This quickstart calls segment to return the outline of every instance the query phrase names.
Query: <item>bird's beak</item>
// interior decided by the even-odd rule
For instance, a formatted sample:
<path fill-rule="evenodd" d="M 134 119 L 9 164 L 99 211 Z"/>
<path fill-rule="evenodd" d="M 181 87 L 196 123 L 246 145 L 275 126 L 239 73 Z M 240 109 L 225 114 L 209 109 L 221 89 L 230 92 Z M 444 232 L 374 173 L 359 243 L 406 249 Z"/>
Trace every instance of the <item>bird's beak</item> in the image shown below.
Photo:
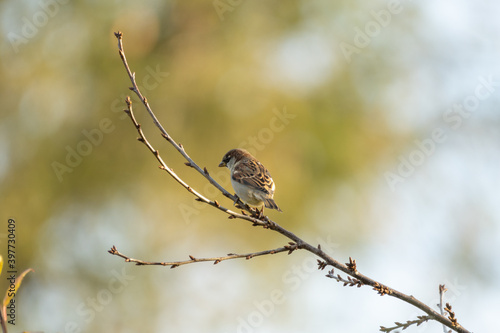
<path fill-rule="evenodd" d="M 226 165 L 226 163 L 222 162 L 217 166 L 221 167 L 225 167 Z"/>

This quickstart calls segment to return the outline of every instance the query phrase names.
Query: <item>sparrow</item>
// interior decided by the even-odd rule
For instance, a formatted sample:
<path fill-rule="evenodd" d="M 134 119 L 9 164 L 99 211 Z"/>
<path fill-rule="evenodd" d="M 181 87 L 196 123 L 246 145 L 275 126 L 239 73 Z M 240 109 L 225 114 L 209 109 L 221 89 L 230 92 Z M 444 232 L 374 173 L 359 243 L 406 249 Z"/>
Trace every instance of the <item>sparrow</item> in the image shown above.
<path fill-rule="evenodd" d="M 273 199 L 275 188 L 274 182 L 268 170 L 254 157 L 250 153 L 243 149 L 232 149 L 225 154 L 218 167 L 227 167 L 231 173 L 231 183 L 238 197 L 244 202 L 250 205 L 259 207 L 263 205 L 267 208 L 275 209 L 282 212 Z"/>

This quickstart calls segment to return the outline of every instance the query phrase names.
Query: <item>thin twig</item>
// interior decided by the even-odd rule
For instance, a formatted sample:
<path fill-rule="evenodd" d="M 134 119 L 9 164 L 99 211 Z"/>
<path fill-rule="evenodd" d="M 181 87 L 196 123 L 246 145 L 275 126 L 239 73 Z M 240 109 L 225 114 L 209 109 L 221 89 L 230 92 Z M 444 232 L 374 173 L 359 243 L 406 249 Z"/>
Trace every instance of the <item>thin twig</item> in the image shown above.
<path fill-rule="evenodd" d="M 396 326 L 387 328 L 383 326 L 380 327 L 380 331 L 385 332 L 387 333 L 400 328 L 404 330 L 410 326 L 415 324 L 418 326 L 424 322 L 435 318 L 433 318 L 429 316 L 417 316 L 418 319 L 411 321 L 409 320 L 405 323 L 395 322 Z"/>
<path fill-rule="evenodd" d="M 255 257 L 266 255 L 270 255 L 283 252 L 288 252 L 290 251 L 288 246 L 283 247 L 275 249 L 251 253 L 243 254 L 237 254 L 231 253 L 226 256 L 215 257 L 207 258 L 196 258 L 190 255 L 188 260 L 183 261 L 161 262 L 150 262 L 132 258 L 125 255 L 118 251 L 114 245 L 108 252 L 113 255 L 115 255 L 125 259 L 126 262 L 132 262 L 138 265 L 153 265 L 170 266 L 170 268 L 175 268 L 182 265 L 190 264 L 200 262 L 213 262 L 213 264 L 217 264 L 223 261 L 228 260 L 241 258 L 245 258 L 247 260 L 251 259 Z"/>
<path fill-rule="evenodd" d="M 338 282 L 342 282 L 343 284 L 343 286 L 348 286 L 352 287 L 355 286 L 359 288 L 364 285 L 363 284 L 361 281 L 354 278 L 352 278 L 348 276 L 347 279 L 342 278 L 339 274 L 335 275 L 333 269 L 331 271 L 330 270 L 326 276 L 326 277 L 334 279 Z"/>
<path fill-rule="evenodd" d="M 206 198 L 194 190 L 171 170 L 161 158 L 157 150 L 152 147 L 146 139 L 139 125 L 135 120 L 130 103 L 128 113 L 141 137 L 140 139 L 156 157 L 161 164 L 162 169 L 166 170 L 170 175 L 186 189 L 198 198 L 196 199 L 218 209 L 230 215 L 230 218 L 236 218 L 245 220 L 251 222 L 256 225 L 275 231 L 292 240 L 293 248 L 292 252 L 297 249 L 302 249 L 314 254 L 319 257 L 325 262 L 320 265 L 320 270 L 329 265 L 353 277 L 356 281 L 360 281 L 361 285 L 369 285 L 381 295 L 388 295 L 397 298 L 418 308 L 429 315 L 420 317 L 435 320 L 460 333 L 466 333 L 470 332 L 458 324 L 454 314 L 451 310 L 451 306 L 448 306 L 444 309 L 449 313 L 449 317 L 440 314 L 419 300 L 380 283 L 362 274 L 357 270 L 356 261 L 350 257 L 348 263 L 343 264 L 333 258 L 323 251 L 320 246 L 316 247 L 309 244 L 293 233 L 287 230 L 265 216 L 250 216 L 243 214 L 238 214 L 220 206 L 218 202 L 210 200 Z M 123 49 L 122 36 L 121 31 L 114 34 L 118 40 L 119 53 L 133 86 L 131 90 L 135 92 L 140 99 L 164 138 L 175 147 L 178 152 L 188 161 L 187 165 L 193 167 L 209 181 L 213 185 L 226 196 L 250 212 L 255 212 L 249 206 L 240 201 L 238 197 L 231 194 L 227 191 L 210 176 L 206 168 L 202 169 L 191 159 L 185 151 L 183 146 L 175 142 L 160 124 L 148 103 L 146 99 L 140 92 L 135 81 L 135 73 L 132 73 L 128 65 Z M 127 99 L 128 106 L 130 99 Z"/>
<path fill-rule="evenodd" d="M 442 316 L 445 316 L 445 313 L 443 308 L 443 304 L 444 294 L 447 290 L 444 284 L 443 285 L 439 285 L 439 289 L 440 301 L 438 305 Z M 448 333 L 452 331 L 448 331 L 445 325 L 443 323 L 443 331 L 444 333 Z"/>

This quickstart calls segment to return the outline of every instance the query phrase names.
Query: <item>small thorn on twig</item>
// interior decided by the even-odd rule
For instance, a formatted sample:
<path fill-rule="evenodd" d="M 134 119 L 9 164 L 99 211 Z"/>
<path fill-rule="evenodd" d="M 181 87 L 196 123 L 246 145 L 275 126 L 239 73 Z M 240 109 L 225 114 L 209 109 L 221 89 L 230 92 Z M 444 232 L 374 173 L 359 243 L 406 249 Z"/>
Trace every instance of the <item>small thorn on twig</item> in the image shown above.
<path fill-rule="evenodd" d="M 207 175 L 209 175 L 209 173 L 206 167 L 204 167 L 204 173 Z"/>
<path fill-rule="evenodd" d="M 134 91 L 134 87 L 129 87 L 128 89 L 132 91 Z M 135 73 L 133 73 L 134 78 L 135 77 Z"/>
<path fill-rule="evenodd" d="M 321 245 L 319 243 L 317 247 L 320 251 L 321 249 Z"/>
<path fill-rule="evenodd" d="M 219 208 L 220 206 L 220 205 L 217 200 L 214 200 L 214 202 L 215 206 Z"/>
<path fill-rule="evenodd" d="M 189 255 L 189 258 L 192 260 L 197 260 L 191 255 Z"/>
<path fill-rule="evenodd" d="M 171 269 L 175 268 L 179 266 L 178 264 L 174 264 L 170 266 L 170 270 Z"/>
<path fill-rule="evenodd" d="M 214 265 L 215 265 L 221 262 L 222 261 L 218 259 L 214 261 Z"/>
<path fill-rule="evenodd" d="M 230 215 L 229 214 L 228 219 L 234 219 L 237 218 L 233 215 Z"/>
<path fill-rule="evenodd" d="M 190 163 L 192 162 L 185 162 L 184 164 L 189 167 L 193 167 L 194 166 Z"/>

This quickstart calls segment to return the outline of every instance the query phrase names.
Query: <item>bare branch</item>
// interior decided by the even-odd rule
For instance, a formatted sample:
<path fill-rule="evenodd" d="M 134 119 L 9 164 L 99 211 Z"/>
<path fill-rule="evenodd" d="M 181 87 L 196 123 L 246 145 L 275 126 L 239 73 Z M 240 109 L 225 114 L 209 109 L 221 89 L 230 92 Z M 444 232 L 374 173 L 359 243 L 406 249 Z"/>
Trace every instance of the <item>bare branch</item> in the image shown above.
<path fill-rule="evenodd" d="M 234 259 L 244 258 L 248 260 L 259 256 L 270 255 L 278 253 L 290 251 L 288 246 L 283 247 L 275 249 L 251 253 L 243 254 L 237 254 L 231 253 L 226 256 L 215 257 L 207 258 L 196 258 L 190 255 L 189 256 L 189 260 L 182 261 L 162 262 L 150 262 L 132 258 L 125 255 L 118 251 L 116 247 L 112 245 L 112 248 L 108 251 L 110 254 L 118 256 L 122 258 L 127 262 L 131 262 L 137 265 L 151 265 L 170 266 L 170 268 L 175 268 L 179 266 L 189 264 L 201 262 L 213 262 L 213 264 L 217 264 L 222 261 Z"/>
<path fill-rule="evenodd" d="M 205 166 L 203 169 L 196 164 L 186 152 L 183 146 L 174 140 L 163 127 L 152 110 L 147 100 L 140 91 L 135 79 L 135 74 L 131 71 L 127 61 L 123 47 L 122 36 L 124 35 L 120 32 L 116 32 L 115 35 L 118 41 L 119 54 L 121 58 L 132 84 L 131 90 L 137 95 L 144 105 L 147 111 L 153 120 L 154 124 L 158 127 L 162 135 L 169 143 L 173 145 L 178 152 L 187 160 L 186 165 L 193 168 L 202 175 L 225 196 L 231 199 L 234 203 L 238 203 L 242 207 L 248 211 L 253 213 L 253 209 L 239 199 L 237 196 L 230 193 L 216 181 L 211 177 Z"/>
<path fill-rule="evenodd" d="M 448 317 L 437 312 L 414 297 L 405 294 L 376 281 L 360 273 L 355 260 L 350 258 L 348 264 L 343 264 L 330 256 L 322 250 L 320 246 L 313 246 L 267 217 L 260 214 L 254 209 L 245 204 L 236 196 L 232 195 L 213 179 L 206 168 L 201 168 L 188 156 L 183 146 L 175 142 L 160 124 L 148 103 L 139 90 L 135 81 L 135 74 L 130 71 L 123 49 L 121 32 L 114 33 L 118 40 L 119 53 L 133 86 L 131 90 L 135 92 L 144 105 L 146 109 L 163 136 L 187 161 L 186 165 L 195 169 L 227 197 L 251 214 L 250 216 L 243 211 L 239 214 L 221 206 L 217 201 L 206 198 L 187 184 L 171 169 L 165 164 L 158 151 L 153 148 L 144 135 L 132 112 L 132 104 L 129 97 L 126 102 L 128 106 L 127 113 L 130 117 L 140 136 L 139 140 L 145 144 L 161 164 L 161 168 L 168 172 L 173 178 L 200 201 L 228 214 L 230 218 L 235 218 L 249 221 L 255 226 L 259 226 L 279 233 L 291 240 L 288 247 L 279 248 L 284 249 L 290 253 L 298 249 L 306 250 L 322 259 L 319 264 L 319 268 L 323 269 L 327 266 L 331 266 L 352 277 L 347 280 L 343 279 L 339 276 L 333 278 L 348 285 L 356 286 L 369 285 L 381 295 L 388 295 L 399 299 L 418 308 L 427 314 L 427 316 L 420 316 L 418 321 L 409 321 L 405 324 L 395 323 L 403 326 L 420 323 L 431 319 L 437 321 L 457 332 L 468 333 L 469 331 L 459 325 L 448 303 L 446 309 Z M 208 258 L 202 259 L 190 258 L 192 260 L 166 263 L 148 263 L 154 265 L 173 266 L 195 262 L 216 260 L 219 258 Z M 110 253 L 144 266 L 147 262 L 127 257 L 118 252 L 116 248 L 112 248 Z M 237 258 L 237 256 L 219 257 L 225 260 Z"/>

